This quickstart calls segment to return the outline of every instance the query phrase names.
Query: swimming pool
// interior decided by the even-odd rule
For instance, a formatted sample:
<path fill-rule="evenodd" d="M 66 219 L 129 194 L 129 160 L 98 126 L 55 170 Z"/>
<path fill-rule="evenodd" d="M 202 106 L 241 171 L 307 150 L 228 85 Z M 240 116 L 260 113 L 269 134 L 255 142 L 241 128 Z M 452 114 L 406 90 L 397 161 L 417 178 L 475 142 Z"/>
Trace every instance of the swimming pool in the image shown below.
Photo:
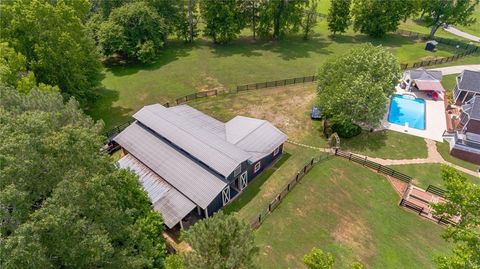
<path fill-rule="evenodd" d="M 404 126 L 408 125 L 408 127 L 423 130 L 425 129 L 425 100 L 420 98 L 415 98 L 414 96 L 406 95 L 394 95 L 391 100 L 388 118 L 388 122 Z"/>

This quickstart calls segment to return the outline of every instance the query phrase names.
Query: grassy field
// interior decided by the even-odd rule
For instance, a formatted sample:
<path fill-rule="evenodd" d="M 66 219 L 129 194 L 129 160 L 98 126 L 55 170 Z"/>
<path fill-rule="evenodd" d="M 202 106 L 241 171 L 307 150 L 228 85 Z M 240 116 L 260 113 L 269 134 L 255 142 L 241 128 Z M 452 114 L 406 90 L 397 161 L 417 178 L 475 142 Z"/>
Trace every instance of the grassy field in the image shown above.
<path fill-rule="evenodd" d="M 330 38 L 325 17 L 328 11 L 330 1 L 321 0 L 319 10 L 323 17 L 315 28 L 315 35 L 311 40 L 305 41 L 299 36 L 289 36 L 279 41 L 260 40 L 253 42 L 249 31 L 245 30 L 241 37 L 226 45 L 215 45 L 209 40 L 200 37 L 193 45 L 174 40 L 168 43 L 156 62 L 149 64 L 109 65 L 104 68 L 103 88 L 99 93 L 99 98 L 87 112 L 95 119 L 103 119 L 106 130 L 129 119 L 132 114 L 146 104 L 167 102 L 184 95 L 198 91 L 214 89 L 230 89 L 239 84 L 282 79 L 315 74 L 320 66 L 327 61 L 347 51 L 353 47 L 366 42 L 385 46 L 396 56 L 399 62 L 406 63 L 449 56 L 456 53 L 455 48 L 440 44 L 436 52 L 424 51 L 424 43 L 391 33 L 382 39 L 376 39 L 354 32 L 351 28 L 343 35 Z M 400 27 L 404 29 L 429 31 L 415 21 L 409 21 Z M 441 30 L 438 35 L 454 39 L 457 37 Z"/>
<path fill-rule="evenodd" d="M 476 22 L 471 25 L 467 26 L 463 26 L 459 25 L 455 26 L 457 28 L 463 31 L 476 36 L 479 37 L 480 37 L 480 5 L 477 5 L 473 15 L 473 18 L 477 19 L 476 20 Z"/>
<path fill-rule="evenodd" d="M 438 187 L 444 187 L 444 183 L 441 177 L 441 164 L 414 164 L 410 165 L 395 165 L 389 166 L 398 171 L 413 177 L 414 178 L 413 183 L 418 186 L 422 188 L 426 188 L 430 185 L 434 185 Z M 464 173 L 461 173 L 467 177 L 467 179 L 474 183 L 480 183 L 480 178 Z"/>
<path fill-rule="evenodd" d="M 342 159 L 335 158 L 319 164 L 296 186 L 274 212 L 266 220 L 256 232 L 256 241 L 260 249 L 258 260 L 260 268 L 304 268 L 300 258 L 314 247 L 319 247 L 334 254 L 336 262 L 334 268 L 348 268 L 349 264 L 358 259 L 369 268 L 434 268 L 433 256 L 446 250 L 447 245 L 440 236 L 443 229 L 435 224 L 420 218 L 416 215 L 397 206 L 399 197 L 384 177 L 360 166 Z"/>

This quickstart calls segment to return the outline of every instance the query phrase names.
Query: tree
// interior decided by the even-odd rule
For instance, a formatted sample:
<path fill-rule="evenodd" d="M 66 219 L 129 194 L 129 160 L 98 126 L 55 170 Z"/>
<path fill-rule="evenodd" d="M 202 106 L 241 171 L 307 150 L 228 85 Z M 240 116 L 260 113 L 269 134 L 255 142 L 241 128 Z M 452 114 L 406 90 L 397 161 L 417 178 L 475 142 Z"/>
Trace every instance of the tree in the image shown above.
<path fill-rule="evenodd" d="M 423 13 L 427 27 L 431 27 L 430 36 L 432 39 L 439 27 L 444 24 L 451 25 L 461 25 L 466 26 L 473 23 L 477 20 L 472 16 L 475 11 L 475 7 L 479 2 L 479 0 L 423 0 L 421 3 Z"/>
<path fill-rule="evenodd" d="M 145 2 L 135 2 L 129 3 L 113 10 L 106 22 L 102 23 L 98 33 L 99 43 L 101 45 L 103 54 L 109 56 L 115 54 L 119 54 L 128 58 L 135 59 L 144 62 L 152 62 L 158 55 L 165 42 L 167 34 L 167 30 L 163 20 L 158 14 L 156 10 Z"/>
<path fill-rule="evenodd" d="M 256 38 L 257 26 L 257 22 L 259 17 L 258 12 L 258 10 L 260 6 L 260 1 L 256 0 L 245 0 L 240 2 L 241 6 L 242 13 L 246 20 L 246 24 L 250 26 L 252 31 L 253 39 L 254 41 Z"/>
<path fill-rule="evenodd" d="M 317 248 L 313 248 L 310 253 L 307 254 L 302 258 L 302 262 L 310 269 L 330 269 L 333 267 L 334 263 L 334 259 L 332 254 L 327 252 L 323 252 L 321 249 Z"/>
<path fill-rule="evenodd" d="M 451 256 L 441 256 L 436 259 L 439 268 L 443 269 L 480 268 L 480 185 L 469 182 L 466 177 L 454 168 L 447 166 L 442 166 L 442 176 L 446 190 L 445 197 L 447 202 L 434 205 L 435 214 L 447 218 L 457 216 L 461 217 L 459 223 L 455 226 L 449 225 L 443 235 L 445 239 L 454 243 Z"/>
<path fill-rule="evenodd" d="M 191 246 L 193 250 L 185 254 L 185 268 L 206 269 L 249 268 L 254 268 L 253 256 L 259 251 L 255 246 L 253 234 L 249 225 L 240 221 L 233 216 L 228 216 L 220 212 L 211 217 L 200 221 L 188 230 L 182 234 L 182 238 Z"/>
<path fill-rule="evenodd" d="M 386 105 L 389 98 L 395 91 L 394 87 L 399 81 L 401 74 L 400 67 L 394 55 L 389 52 L 380 46 L 376 47 L 370 44 L 367 44 L 351 50 L 346 54 L 339 56 L 332 60 L 325 63 L 320 69 L 318 75 L 318 102 L 327 117 L 346 124 L 353 123 L 369 126 L 369 127 L 378 125 L 380 121 L 386 113 Z"/>
<path fill-rule="evenodd" d="M 87 32 L 83 22 L 90 7 L 89 2 L 85 0 L 75 1 L 55 1 L 34 0 L 30 1 L 2 1 L 0 5 L 2 12 L 0 19 L 0 38 L 18 53 L 24 56 L 26 60 L 26 70 L 34 74 L 37 82 L 59 87 L 64 97 L 74 96 L 85 107 L 88 101 L 92 101 L 101 77 L 100 71 L 101 67 L 95 48 L 95 44 Z"/>
<path fill-rule="evenodd" d="M 312 1 L 308 3 L 308 8 L 305 13 L 302 23 L 303 37 L 306 41 L 313 32 L 313 28 L 317 23 L 318 19 L 318 15 L 319 15 L 317 11 L 318 4 L 318 0 L 312 0 Z"/>
<path fill-rule="evenodd" d="M 408 16 L 412 14 L 416 7 L 416 0 L 392 0 L 388 1 L 380 0 L 355 0 L 353 3 L 352 14 L 354 18 L 353 22 L 354 30 L 375 37 L 383 37 L 388 32 L 396 31 L 399 25 L 401 20 L 405 20 Z"/>
<path fill-rule="evenodd" d="M 159 215 L 153 211 L 147 196 L 140 186 L 137 177 L 131 172 L 114 168 L 110 157 L 98 152 L 104 138 L 99 134 L 103 125 L 95 122 L 83 114 L 74 100 L 64 103 L 61 95 L 56 91 L 46 92 L 34 89 L 27 93 L 21 93 L 11 87 L 0 86 L 0 200 L 0 238 L 0 258 L 3 268 L 82 268 L 107 267 L 114 268 L 162 267 L 165 248 L 161 235 L 163 223 Z"/>
<path fill-rule="evenodd" d="M 337 32 L 344 33 L 347 29 L 349 27 L 351 18 L 350 13 L 351 0 L 331 0 L 331 4 L 327 18 L 328 26 L 329 29 L 333 34 L 335 36 Z"/>
<path fill-rule="evenodd" d="M 305 8 L 308 4 L 308 0 L 301 0 L 287 1 L 289 0 L 275 1 L 264 0 L 260 2 L 258 10 L 259 13 L 258 18 L 258 33 L 262 36 L 266 37 L 271 36 L 275 39 L 277 39 L 289 32 L 298 32 L 302 22 L 305 12 Z"/>
<path fill-rule="evenodd" d="M 192 43 L 193 41 L 198 35 L 197 25 L 198 21 L 198 16 L 196 0 L 187 0 L 185 1 L 178 1 L 184 4 L 181 5 L 177 22 L 175 28 L 176 33 L 178 38 L 184 39 L 187 43 Z"/>
<path fill-rule="evenodd" d="M 202 17 L 206 24 L 204 31 L 205 35 L 212 38 L 215 43 L 227 43 L 236 37 L 245 26 L 246 24 L 245 18 L 241 10 L 240 0 L 204 0 L 200 2 L 200 8 Z"/>
<path fill-rule="evenodd" d="M 182 258 L 183 257 L 178 254 L 170 254 L 172 255 L 168 255 L 165 260 L 165 269 L 185 269 L 184 263 Z"/>

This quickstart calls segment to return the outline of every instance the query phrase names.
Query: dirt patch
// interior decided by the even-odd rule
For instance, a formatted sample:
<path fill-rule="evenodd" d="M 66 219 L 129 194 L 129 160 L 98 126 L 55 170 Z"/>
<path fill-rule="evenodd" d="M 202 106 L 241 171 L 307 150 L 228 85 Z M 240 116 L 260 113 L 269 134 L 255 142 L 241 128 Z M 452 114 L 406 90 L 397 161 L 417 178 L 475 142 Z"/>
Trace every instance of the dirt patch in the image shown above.
<path fill-rule="evenodd" d="M 199 91 L 204 91 L 217 90 L 219 91 L 228 89 L 227 88 L 227 87 L 221 83 L 215 78 L 209 76 L 205 76 L 203 81 L 201 82 L 203 83 L 198 86 L 196 86 L 196 90 Z"/>
<path fill-rule="evenodd" d="M 353 218 L 341 217 L 339 223 L 332 233 L 332 235 L 335 239 L 337 241 L 351 248 L 356 255 L 356 259 L 364 263 L 368 260 L 374 257 L 375 253 L 375 247 L 373 243 L 373 238 L 366 222 L 361 219 L 357 218 Z"/>

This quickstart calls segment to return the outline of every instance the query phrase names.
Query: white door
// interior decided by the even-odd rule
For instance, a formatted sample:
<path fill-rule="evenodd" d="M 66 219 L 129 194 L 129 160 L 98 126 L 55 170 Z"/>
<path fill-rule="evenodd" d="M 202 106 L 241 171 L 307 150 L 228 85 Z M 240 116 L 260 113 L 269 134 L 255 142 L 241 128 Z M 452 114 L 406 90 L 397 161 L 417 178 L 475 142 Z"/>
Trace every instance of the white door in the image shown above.
<path fill-rule="evenodd" d="M 240 189 L 243 190 L 247 185 L 248 184 L 247 171 L 244 172 L 244 173 L 240 175 Z"/>

